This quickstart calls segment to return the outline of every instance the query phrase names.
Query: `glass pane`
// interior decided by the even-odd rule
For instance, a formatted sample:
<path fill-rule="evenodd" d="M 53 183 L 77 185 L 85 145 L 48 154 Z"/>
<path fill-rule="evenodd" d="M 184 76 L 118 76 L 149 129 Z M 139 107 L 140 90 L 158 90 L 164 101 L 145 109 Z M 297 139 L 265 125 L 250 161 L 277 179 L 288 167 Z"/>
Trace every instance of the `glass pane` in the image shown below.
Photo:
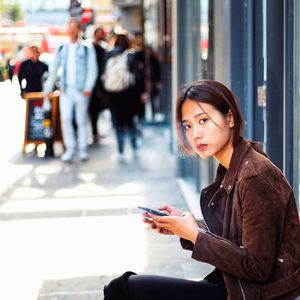
<path fill-rule="evenodd" d="M 300 173 L 300 131 L 299 127 L 300 121 L 300 1 L 296 0 L 294 2 L 294 109 L 294 161 L 295 159 L 294 166 L 294 180 L 293 184 L 295 195 L 297 198 L 298 208 L 300 207 L 299 203 L 300 195 L 299 183 Z"/>
<path fill-rule="evenodd" d="M 213 55 L 211 54 L 212 46 L 209 42 L 211 39 L 210 32 L 210 27 L 212 23 L 211 17 L 212 1 L 206 0 L 189 0 L 189 4 L 184 0 L 178 0 L 178 31 L 177 35 L 178 45 L 178 78 L 179 86 L 204 78 L 213 78 L 212 65 Z M 213 179 L 215 172 L 215 166 L 212 160 L 202 160 L 195 156 L 191 158 L 187 157 L 180 157 L 179 167 L 180 176 L 186 181 L 194 185 L 198 191 L 209 184 Z"/>
<path fill-rule="evenodd" d="M 200 28 L 200 54 L 202 70 L 202 78 L 209 78 L 210 76 L 208 60 L 209 58 L 209 27 L 209 4 L 208 0 L 202 0 L 200 3 L 201 7 Z"/>

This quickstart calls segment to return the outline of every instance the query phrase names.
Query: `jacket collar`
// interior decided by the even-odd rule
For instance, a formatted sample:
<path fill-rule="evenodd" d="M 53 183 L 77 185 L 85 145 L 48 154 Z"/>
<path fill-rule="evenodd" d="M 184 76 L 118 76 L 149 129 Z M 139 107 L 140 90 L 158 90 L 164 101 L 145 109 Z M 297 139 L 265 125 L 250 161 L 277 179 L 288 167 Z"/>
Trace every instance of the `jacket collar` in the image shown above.
<path fill-rule="evenodd" d="M 221 176 L 224 177 L 220 187 L 225 189 L 224 190 L 228 193 L 226 194 L 230 194 L 232 190 L 239 171 L 241 166 L 242 161 L 245 155 L 251 146 L 251 145 L 247 140 L 242 137 L 240 137 L 234 148 L 233 155 L 232 155 L 229 167 L 227 171 L 226 168 L 220 164 L 219 165 L 217 171 L 217 178 Z"/>

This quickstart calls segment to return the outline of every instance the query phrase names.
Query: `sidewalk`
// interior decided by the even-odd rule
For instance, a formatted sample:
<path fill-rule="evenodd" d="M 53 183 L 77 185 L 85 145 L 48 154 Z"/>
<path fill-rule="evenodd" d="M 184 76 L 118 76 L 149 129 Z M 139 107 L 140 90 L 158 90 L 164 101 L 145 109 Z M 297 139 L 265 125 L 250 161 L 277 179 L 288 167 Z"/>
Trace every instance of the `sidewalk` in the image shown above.
<path fill-rule="evenodd" d="M 175 172 L 174 158 L 169 152 L 169 137 L 166 128 L 153 126 L 145 128 L 143 145 L 139 152 L 139 157 L 134 160 L 128 143 L 125 163 L 118 163 L 115 157 L 116 149 L 114 137 L 110 128 L 107 129 L 108 136 L 97 145 L 90 146 L 90 160 L 84 163 L 76 161 L 72 164 L 66 164 L 57 159 L 38 158 L 31 152 L 24 158 L 18 155 L 13 162 L 16 174 L 16 181 L 0 197 L 0 231 L 2 242 L 0 261 L 0 279 L 3 284 L 0 288 L 0 299 L 13 300 L 63 300 L 73 300 L 102 299 L 102 287 L 112 278 L 128 270 L 140 273 L 155 274 L 196 279 L 204 277 L 212 268 L 207 265 L 193 261 L 188 251 L 182 250 L 176 237 L 158 235 L 141 222 L 141 212 L 137 209 L 137 205 L 155 207 L 163 203 L 171 204 L 183 210 L 188 209 L 174 176 Z"/>

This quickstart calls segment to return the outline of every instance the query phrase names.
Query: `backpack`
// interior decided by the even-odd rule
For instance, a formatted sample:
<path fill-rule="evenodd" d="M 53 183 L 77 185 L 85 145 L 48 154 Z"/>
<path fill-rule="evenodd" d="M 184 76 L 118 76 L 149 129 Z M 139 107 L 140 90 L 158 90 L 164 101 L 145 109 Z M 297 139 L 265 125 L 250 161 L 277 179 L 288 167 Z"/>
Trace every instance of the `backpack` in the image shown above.
<path fill-rule="evenodd" d="M 110 57 L 106 63 L 105 69 L 103 75 L 102 74 L 103 85 L 106 91 L 111 92 L 120 92 L 125 90 L 129 88 L 134 82 L 134 78 L 132 73 L 130 72 L 128 64 L 128 52 L 126 49 L 123 53 Z"/>

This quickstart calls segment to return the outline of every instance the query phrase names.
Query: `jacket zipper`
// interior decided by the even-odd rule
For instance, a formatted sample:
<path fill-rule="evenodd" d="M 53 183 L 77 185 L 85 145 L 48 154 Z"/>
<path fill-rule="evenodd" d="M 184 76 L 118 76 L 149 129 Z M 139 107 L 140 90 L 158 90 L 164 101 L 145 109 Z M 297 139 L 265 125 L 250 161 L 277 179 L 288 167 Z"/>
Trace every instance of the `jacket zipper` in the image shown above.
<path fill-rule="evenodd" d="M 239 286 L 241 290 L 242 294 L 243 300 L 246 300 L 245 292 L 244 291 L 240 278 L 236 278 L 238 279 Z"/>
<path fill-rule="evenodd" d="M 207 228 L 207 230 L 206 230 L 202 228 L 200 228 L 200 232 L 201 231 L 206 234 L 208 234 L 214 237 L 215 238 L 220 240 L 226 243 L 230 244 L 227 240 L 223 239 L 220 237 L 212 233 L 209 228 L 207 224 L 204 219 L 204 222 Z M 237 277 L 238 283 L 242 294 L 243 300 L 246 300 L 245 292 L 244 291 L 240 278 Z"/>
<path fill-rule="evenodd" d="M 200 229 L 200 233 L 201 232 L 205 234 L 207 234 L 217 239 L 226 243 L 231 244 L 230 242 L 225 239 L 221 238 L 220 236 L 216 235 L 210 231 L 206 223 L 207 229 L 207 230 L 203 228 L 200 227 L 199 231 Z"/>

